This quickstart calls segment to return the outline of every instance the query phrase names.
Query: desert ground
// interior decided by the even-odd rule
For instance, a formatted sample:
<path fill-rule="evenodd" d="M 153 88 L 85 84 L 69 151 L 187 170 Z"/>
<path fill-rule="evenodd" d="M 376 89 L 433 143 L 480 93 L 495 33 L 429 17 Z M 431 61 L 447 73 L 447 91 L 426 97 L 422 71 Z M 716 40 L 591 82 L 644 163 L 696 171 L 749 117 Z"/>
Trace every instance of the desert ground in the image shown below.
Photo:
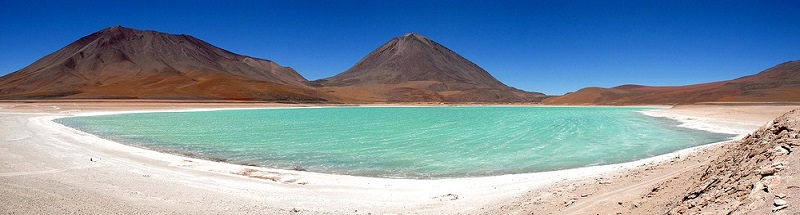
<path fill-rule="evenodd" d="M 205 109 L 287 107 L 306 106 L 294 104 L 271 104 L 242 102 L 110 101 L 81 100 L 77 101 L 0 102 L 0 192 L 0 212 L 8 214 L 60 214 L 73 213 L 108 214 L 113 213 L 136 214 L 433 214 L 639 214 L 665 213 L 668 205 L 691 189 L 693 177 L 704 166 L 734 145 L 736 141 L 714 144 L 629 163 L 548 172 L 469 178 L 426 180 L 371 178 L 263 168 L 210 161 L 151 151 L 105 140 L 53 122 L 54 118 L 77 115 L 137 111 L 176 111 Z M 653 111 L 648 115 L 673 118 L 682 122 L 684 126 L 739 134 L 743 137 L 786 112 L 800 107 L 794 104 L 710 104 L 679 106 Z"/>

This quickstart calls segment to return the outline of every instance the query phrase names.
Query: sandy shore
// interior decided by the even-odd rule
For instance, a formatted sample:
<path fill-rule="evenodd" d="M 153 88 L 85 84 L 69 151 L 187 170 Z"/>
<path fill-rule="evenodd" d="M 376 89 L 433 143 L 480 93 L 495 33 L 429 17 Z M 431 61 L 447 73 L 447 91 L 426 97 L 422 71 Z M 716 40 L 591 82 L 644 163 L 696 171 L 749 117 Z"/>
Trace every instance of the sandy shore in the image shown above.
<path fill-rule="evenodd" d="M 670 154 L 671 158 L 660 162 L 656 162 L 628 169 L 575 180 L 566 179 L 544 187 L 534 188 L 525 194 L 507 199 L 503 203 L 478 212 L 484 214 L 664 214 L 670 209 L 668 206 L 679 200 L 694 186 L 695 176 L 704 170 L 702 167 L 735 146 L 736 140 L 689 149 L 687 153 Z M 739 134 L 737 140 L 786 112 L 800 107 L 796 105 L 691 105 L 677 106 L 667 109 L 648 111 L 647 115 L 671 118 L 683 122 L 680 126 L 704 130 L 710 130 L 725 133 Z"/>
<path fill-rule="evenodd" d="M 189 213 L 193 214 L 246 213 L 372 214 L 399 213 L 447 214 L 462 213 L 546 213 L 631 212 L 668 199 L 641 199 L 641 193 L 651 192 L 651 185 L 673 180 L 688 170 L 699 166 L 715 155 L 714 147 L 726 147 L 722 144 L 690 150 L 630 163 L 551 172 L 472 178 L 431 180 L 387 179 L 347 176 L 251 167 L 208 161 L 149 151 L 112 142 L 51 122 L 53 118 L 81 114 L 115 111 L 176 110 L 212 108 L 255 108 L 304 105 L 250 103 L 176 103 L 87 102 L 20 103 L 0 103 L 0 209 L 3 213 L 41 214 L 84 213 Z M 706 105 L 702 106 L 680 106 L 670 109 L 654 111 L 648 114 L 678 119 L 686 126 L 739 134 L 750 132 L 779 115 L 798 106 L 733 106 Z"/>

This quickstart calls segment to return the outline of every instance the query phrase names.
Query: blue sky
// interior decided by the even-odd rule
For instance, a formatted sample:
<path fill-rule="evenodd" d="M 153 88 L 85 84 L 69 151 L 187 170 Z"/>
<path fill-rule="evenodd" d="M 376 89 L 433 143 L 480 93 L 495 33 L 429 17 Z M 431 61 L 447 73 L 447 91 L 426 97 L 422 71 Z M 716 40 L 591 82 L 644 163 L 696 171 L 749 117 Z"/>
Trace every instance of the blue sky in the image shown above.
<path fill-rule="evenodd" d="M 84 36 L 105 28 L 117 25 L 139 29 L 179 34 L 188 34 L 235 53 L 272 60 L 281 65 L 292 67 L 309 80 L 329 77 L 346 70 L 370 52 L 392 38 L 412 31 L 438 42 L 477 64 L 508 85 L 525 90 L 557 95 L 591 86 L 611 87 L 631 83 L 649 85 L 682 85 L 724 80 L 757 73 L 779 63 L 800 58 L 800 1 L 649 1 L 382 1 L 218 1 L 22 1 L 0 0 L 0 76 L 18 70 Z"/>

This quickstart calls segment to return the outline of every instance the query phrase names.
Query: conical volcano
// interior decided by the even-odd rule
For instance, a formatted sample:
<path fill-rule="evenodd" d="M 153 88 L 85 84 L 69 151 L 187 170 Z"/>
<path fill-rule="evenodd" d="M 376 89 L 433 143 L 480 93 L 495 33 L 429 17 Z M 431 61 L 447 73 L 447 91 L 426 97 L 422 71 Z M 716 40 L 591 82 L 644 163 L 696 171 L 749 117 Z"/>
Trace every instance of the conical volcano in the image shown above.
<path fill-rule="evenodd" d="M 0 98 L 11 99 L 52 98 L 135 98 L 158 99 L 233 99 L 256 100 L 295 100 L 300 101 L 321 100 L 310 88 L 306 79 L 290 68 L 281 66 L 271 61 L 235 54 L 188 35 L 178 35 L 149 31 L 145 31 L 115 26 L 97 32 L 82 38 L 20 70 L 0 78 Z"/>
<path fill-rule="evenodd" d="M 348 70 L 335 76 L 315 81 L 324 86 L 330 88 L 329 92 L 345 97 L 350 100 L 411 102 L 432 101 L 463 102 L 506 102 L 539 101 L 545 96 L 540 93 L 530 93 L 509 87 L 492 77 L 489 73 L 472 62 L 438 43 L 415 33 L 410 33 L 392 39 L 369 54 Z"/>

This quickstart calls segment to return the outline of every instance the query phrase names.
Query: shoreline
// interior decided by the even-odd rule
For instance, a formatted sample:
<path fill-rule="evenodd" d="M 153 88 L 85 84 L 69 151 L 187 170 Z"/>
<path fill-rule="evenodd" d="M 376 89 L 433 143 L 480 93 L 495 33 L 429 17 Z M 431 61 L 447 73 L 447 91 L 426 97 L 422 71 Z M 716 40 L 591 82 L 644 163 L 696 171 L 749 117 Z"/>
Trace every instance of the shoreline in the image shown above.
<path fill-rule="evenodd" d="M 117 169 L 139 169 L 142 173 L 155 172 L 163 174 L 162 182 L 183 182 L 171 192 L 180 192 L 186 189 L 195 189 L 218 196 L 233 196 L 279 213 L 290 212 L 295 209 L 317 213 L 401 213 L 411 211 L 422 213 L 446 212 L 451 213 L 480 211 L 536 189 L 541 189 L 558 182 L 588 180 L 605 177 L 638 168 L 660 164 L 695 155 L 707 149 L 720 146 L 730 141 L 699 146 L 645 159 L 624 163 L 545 172 L 476 177 L 437 179 L 392 179 L 328 174 L 256 167 L 210 161 L 148 150 L 111 141 L 53 122 L 53 118 L 64 117 L 73 112 L 60 113 L 46 112 L 31 115 L 30 110 L 16 119 L 24 119 L 33 124 L 29 129 L 61 144 L 83 147 L 78 153 L 93 154 L 97 152 L 99 161 L 88 161 L 94 158 L 71 160 L 75 162 L 95 164 L 110 160 Z M 0 179 L 31 175 L 8 173 L 5 167 Z M 258 203 L 258 199 L 270 196 L 280 200 L 269 203 Z M 254 189 L 236 184 L 242 182 L 269 187 Z M 181 178 L 182 175 L 202 176 L 202 180 Z M 0 114 L 7 116 L 15 114 L 0 109 Z M 255 212 L 249 210 L 229 211 L 224 210 L 219 212 Z M 78 114 L 93 112 L 78 109 Z M 188 197 L 187 202 L 195 201 L 197 197 Z M 129 179 L 116 177 L 122 182 Z M 330 201 L 339 202 L 331 207 Z M 218 188 L 230 192 L 217 192 Z M 69 171 L 65 170 L 55 174 L 62 174 Z M 12 137 L 3 141 L 14 141 Z M 260 198 L 247 198 L 255 196 Z"/>
<path fill-rule="evenodd" d="M 750 134 L 784 113 L 799 108 L 800 106 L 782 105 L 761 105 L 733 106 L 727 103 L 725 106 L 703 104 L 675 106 L 669 109 L 654 110 L 659 114 L 681 121 L 681 126 L 713 125 L 721 127 L 728 127 L 729 131 L 746 131 L 732 140 L 695 147 L 696 151 L 662 162 L 642 166 L 590 179 L 558 182 L 545 189 L 534 189 L 524 195 L 506 199 L 503 204 L 482 210 L 480 214 L 528 214 L 532 213 L 543 214 L 662 214 L 667 212 L 675 202 L 687 195 L 693 187 L 692 181 L 696 181 L 699 173 L 703 173 L 708 166 L 713 161 L 741 143 L 741 138 Z M 715 127 L 698 126 L 705 129 Z"/>
<path fill-rule="evenodd" d="M 285 169 L 258 166 L 245 163 L 239 163 L 229 162 L 226 158 L 191 156 L 192 152 L 166 151 L 149 148 L 139 145 L 123 143 L 61 124 L 54 121 L 61 118 L 91 116 L 146 113 L 171 113 L 240 110 L 258 110 L 281 109 L 310 108 L 334 108 L 338 106 L 289 106 L 287 107 L 263 107 L 241 108 L 206 108 L 172 109 L 133 111 L 91 111 L 65 115 L 47 116 L 44 120 L 48 127 L 53 127 L 83 136 L 88 136 L 114 144 L 132 147 L 157 153 L 177 156 L 189 159 L 194 159 L 235 165 L 242 168 L 260 168 L 266 171 L 288 171 L 293 174 L 313 173 L 326 175 L 331 177 L 340 176 L 362 177 L 369 179 L 402 179 L 428 181 L 455 179 L 462 179 L 489 180 L 494 177 L 526 177 L 531 174 L 556 175 L 564 175 L 566 178 L 559 178 L 555 180 L 563 180 L 587 177 L 591 177 L 610 172 L 629 169 L 640 166 L 664 162 L 675 157 L 683 157 L 715 145 L 722 144 L 739 139 L 747 134 L 731 133 L 730 129 L 721 131 L 690 125 L 698 123 L 697 120 L 687 120 L 683 117 L 660 112 L 669 108 L 666 107 L 644 106 L 626 106 L 622 108 L 658 108 L 654 110 L 636 111 L 648 117 L 667 118 L 682 123 L 678 126 L 715 133 L 736 134 L 737 136 L 724 140 L 678 150 L 664 154 L 618 163 L 585 166 L 581 167 L 534 172 L 515 173 L 481 176 L 467 176 L 432 178 L 398 178 L 352 175 Z M 383 106 L 355 105 L 361 107 L 391 108 L 396 107 L 444 107 L 442 106 Z M 533 107 L 598 107 L 602 108 L 615 106 L 529 106 Z M 587 174 L 575 174 L 570 172 L 590 172 Z M 158 159 L 156 155 L 152 159 Z"/>
<path fill-rule="evenodd" d="M 640 113 L 650 117 L 665 118 L 674 120 L 680 123 L 678 127 L 715 133 L 730 134 L 736 135 L 729 140 L 737 140 L 742 138 L 751 132 L 755 130 L 746 124 L 738 123 L 730 123 L 724 124 L 721 122 L 712 118 L 707 118 L 683 115 L 669 112 L 664 109 L 657 110 L 640 111 Z"/>

